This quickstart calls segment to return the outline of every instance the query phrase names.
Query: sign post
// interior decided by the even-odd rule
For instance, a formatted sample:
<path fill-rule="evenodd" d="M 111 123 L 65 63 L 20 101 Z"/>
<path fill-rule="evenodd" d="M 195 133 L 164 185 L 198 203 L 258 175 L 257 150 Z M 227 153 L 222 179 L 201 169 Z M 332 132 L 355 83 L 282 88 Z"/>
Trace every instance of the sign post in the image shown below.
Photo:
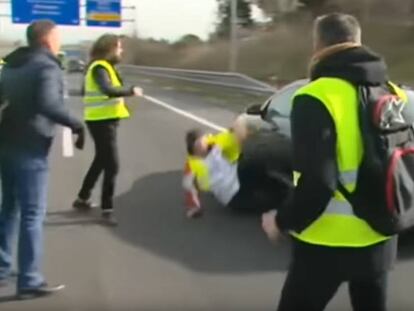
<path fill-rule="evenodd" d="M 36 20 L 43 19 L 49 19 L 60 25 L 80 25 L 80 0 L 11 0 L 12 12 L 12 22 L 19 24 L 28 24 Z"/>
<path fill-rule="evenodd" d="M 121 9 L 121 0 L 87 0 L 86 5 L 86 16 L 87 26 L 108 27 L 121 27 L 122 18 Z"/>

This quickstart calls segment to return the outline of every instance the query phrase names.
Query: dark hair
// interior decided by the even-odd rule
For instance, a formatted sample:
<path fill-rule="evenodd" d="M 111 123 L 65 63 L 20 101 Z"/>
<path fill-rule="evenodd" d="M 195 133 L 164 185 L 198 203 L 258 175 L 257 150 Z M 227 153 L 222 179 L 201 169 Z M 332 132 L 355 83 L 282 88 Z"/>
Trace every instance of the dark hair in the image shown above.
<path fill-rule="evenodd" d="M 204 132 L 200 129 L 192 129 L 187 132 L 185 137 L 186 147 L 188 154 L 193 155 L 194 155 L 195 152 L 194 151 L 195 144 L 198 139 L 204 135 Z"/>
<path fill-rule="evenodd" d="M 338 13 L 333 13 L 331 14 L 325 15 L 318 17 L 315 21 L 315 29 L 317 33 L 318 38 L 324 46 L 330 46 L 341 43 L 350 42 L 358 43 L 361 27 L 358 21 L 354 16 L 346 14 Z"/>
<path fill-rule="evenodd" d="M 53 21 L 49 20 L 39 20 L 34 22 L 29 25 L 26 31 L 27 42 L 30 47 L 39 47 L 42 43 L 42 41 L 46 35 L 47 36 L 56 26 L 56 25 Z"/>
<path fill-rule="evenodd" d="M 104 34 L 96 40 L 91 49 L 90 54 L 90 61 L 92 62 L 96 60 L 104 59 L 105 60 L 109 60 L 113 57 L 114 51 L 118 44 L 118 43 L 121 39 L 118 35 L 110 34 Z"/>

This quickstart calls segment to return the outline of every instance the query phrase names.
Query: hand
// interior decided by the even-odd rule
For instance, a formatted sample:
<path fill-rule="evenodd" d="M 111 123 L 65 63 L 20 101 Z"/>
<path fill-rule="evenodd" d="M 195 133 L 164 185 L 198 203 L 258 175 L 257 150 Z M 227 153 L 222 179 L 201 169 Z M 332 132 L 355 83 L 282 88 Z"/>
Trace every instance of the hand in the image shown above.
<path fill-rule="evenodd" d="M 85 142 L 85 132 L 84 127 L 82 127 L 74 131 L 74 134 L 78 136 L 77 137 L 75 143 L 75 147 L 80 150 L 83 150 Z"/>
<path fill-rule="evenodd" d="M 143 89 L 139 87 L 133 87 L 133 95 L 137 97 L 142 97 L 143 95 Z"/>
<path fill-rule="evenodd" d="M 262 227 L 267 236 L 268 236 L 269 240 L 273 241 L 277 241 L 281 233 L 280 232 L 278 226 L 277 228 L 276 219 L 277 210 L 272 210 L 262 215 Z"/>
<path fill-rule="evenodd" d="M 191 208 L 186 211 L 186 216 L 188 219 L 192 219 L 202 217 L 203 213 L 203 211 L 201 207 L 193 207 L 195 208 Z"/>

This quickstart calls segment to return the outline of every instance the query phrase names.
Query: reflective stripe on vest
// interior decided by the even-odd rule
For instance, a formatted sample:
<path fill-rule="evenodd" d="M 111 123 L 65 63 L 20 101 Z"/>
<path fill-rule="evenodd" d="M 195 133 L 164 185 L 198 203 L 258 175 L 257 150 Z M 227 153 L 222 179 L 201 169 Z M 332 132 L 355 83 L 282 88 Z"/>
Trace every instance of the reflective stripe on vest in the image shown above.
<path fill-rule="evenodd" d="M 357 90 L 349 82 L 335 78 L 321 78 L 300 89 L 295 96 L 308 95 L 318 99 L 326 108 L 334 122 L 337 138 L 336 150 L 339 173 L 339 179 L 348 191 L 354 191 L 357 179 L 357 171 L 362 158 L 363 149 L 358 120 L 358 99 Z M 333 247 L 366 247 L 388 239 L 371 228 L 369 224 L 355 215 L 351 206 L 339 191 L 336 191 L 321 216 L 308 227 L 300 233 L 292 232 L 293 236 L 306 243 Z M 295 182 L 300 178 L 298 172 L 295 173 Z"/>
<path fill-rule="evenodd" d="M 102 60 L 93 62 L 89 67 L 85 79 L 85 94 L 83 99 L 84 105 L 84 116 L 86 121 L 94 121 L 112 119 L 120 119 L 129 117 L 129 113 L 125 105 L 125 102 L 123 98 L 111 98 L 102 92 L 94 79 L 92 72 L 96 66 L 101 66 L 105 68 L 109 75 L 113 87 L 121 87 L 122 85 L 113 66 L 109 62 Z"/>
<path fill-rule="evenodd" d="M 103 102 L 102 100 L 95 103 L 91 103 L 91 102 L 87 104 L 87 108 L 96 107 L 114 106 L 118 105 L 123 103 L 123 101 L 119 99 L 105 99 Z"/>
<path fill-rule="evenodd" d="M 353 210 L 351 206 L 339 191 L 336 191 L 333 198 L 330 201 L 324 212 L 324 213 L 329 214 L 354 215 Z M 340 173 L 339 180 L 350 190 L 355 186 L 357 178 L 357 171 L 350 171 L 347 172 Z M 297 182 L 300 176 L 300 173 L 295 171 L 294 174 L 295 181 L 295 185 L 297 185 Z"/>

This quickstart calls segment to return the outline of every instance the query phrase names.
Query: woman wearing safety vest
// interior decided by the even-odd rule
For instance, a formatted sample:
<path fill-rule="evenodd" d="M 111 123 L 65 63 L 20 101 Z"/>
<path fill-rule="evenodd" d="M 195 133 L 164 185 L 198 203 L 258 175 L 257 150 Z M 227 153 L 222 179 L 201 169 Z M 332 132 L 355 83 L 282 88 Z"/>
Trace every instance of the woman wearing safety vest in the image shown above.
<path fill-rule="evenodd" d="M 107 34 L 100 37 L 93 45 L 90 55 L 90 63 L 87 69 L 84 81 L 84 118 L 95 145 L 95 157 L 85 177 L 77 198 L 73 204 L 74 208 L 80 210 L 88 210 L 93 207 L 90 199 L 92 191 L 99 177 L 103 172 L 103 182 L 101 198 L 102 220 L 109 225 L 116 226 L 117 222 L 113 212 L 113 198 L 119 166 L 117 139 L 117 133 L 120 120 L 128 118 L 130 115 L 125 103 L 124 97 L 131 96 L 142 96 L 142 89 L 137 87 L 125 87 L 115 65 L 120 62 L 123 51 L 122 44 L 120 37 L 112 34 Z"/>
<path fill-rule="evenodd" d="M 300 174 L 293 196 L 292 202 L 277 212 L 270 213 L 263 215 L 263 228 L 271 240 L 277 239 L 281 232 L 289 233 L 293 238 L 293 256 L 288 275 L 281 296 L 278 311 L 300 310 L 315 311 L 323 311 L 342 283 L 348 283 L 353 310 L 387 311 L 387 284 L 388 272 L 392 267 L 396 257 L 396 238 L 379 233 L 364 219 L 357 216 L 353 208 L 338 189 L 339 181 L 349 192 L 355 189 L 359 168 L 364 152 L 362 134 L 359 123 L 359 105 L 358 86 L 365 87 L 389 85 L 386 63 L 382 58 L 361 44 L 361 29 L 359 23 L 353 16 L 342 14 L 331 14 L 317 18 L 314 27 L 314 41 L 315 53 L 310 66 L 310 83 L 299 90 L 294 97 L 291 118 L 292 139 L 295 168 Z M 406 102 L 406 95 L 401 91 L 399 97 Z"/>

